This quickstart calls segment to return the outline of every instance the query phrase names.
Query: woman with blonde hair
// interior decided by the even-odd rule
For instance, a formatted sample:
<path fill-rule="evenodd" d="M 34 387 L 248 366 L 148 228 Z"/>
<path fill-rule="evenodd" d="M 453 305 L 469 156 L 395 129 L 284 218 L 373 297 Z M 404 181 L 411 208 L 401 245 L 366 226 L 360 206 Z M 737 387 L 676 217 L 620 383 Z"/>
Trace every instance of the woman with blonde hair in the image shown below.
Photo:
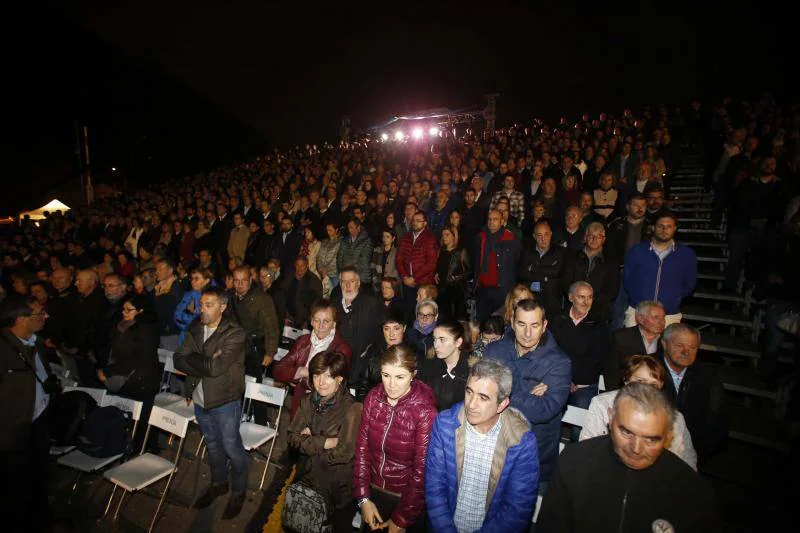
<path fill-rule="evenodd" d="M 522 300 L 529 299 L 536 300 L 535 294 L 526 286 L 523 284 L 517 284 L 507 295 L 505 301 L 504 306 L 495 311 L 491 316 L 498 316 L 503 317 L 506 327 L 510 327 L 513 318 L 514 308 L 517 303 Z"/>

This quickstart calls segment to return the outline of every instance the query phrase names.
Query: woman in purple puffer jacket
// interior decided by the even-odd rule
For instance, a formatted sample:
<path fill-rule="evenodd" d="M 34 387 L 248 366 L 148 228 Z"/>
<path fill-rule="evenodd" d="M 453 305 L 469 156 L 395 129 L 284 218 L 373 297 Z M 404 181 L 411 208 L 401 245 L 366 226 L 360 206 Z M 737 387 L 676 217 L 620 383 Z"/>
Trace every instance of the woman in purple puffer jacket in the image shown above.
<path fill-rule="evenodd" d="M 431 429 L 437 414 L 435 395 L 429 387 L 415 378 L 417 361 L 415 353 L 405 345 L 397 345 L 389 348 L 380 359 L 382 383 L 373 388 L 365 398 L 355 452 L 354 483 L 354 497 L 359 505 L 363 519 L 362 531 L 386 527 L 389 532 L 425 530 L 424 507 L 424 470 Z"/>

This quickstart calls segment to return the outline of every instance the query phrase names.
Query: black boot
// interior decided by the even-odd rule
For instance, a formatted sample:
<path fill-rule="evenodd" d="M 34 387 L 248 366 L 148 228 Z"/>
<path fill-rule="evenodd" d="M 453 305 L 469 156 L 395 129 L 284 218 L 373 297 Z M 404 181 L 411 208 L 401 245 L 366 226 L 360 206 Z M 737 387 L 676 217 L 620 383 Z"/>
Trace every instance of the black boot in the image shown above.
<path fill-rule="evenodd" d="M 245 498 L 245 493 L 232 493 L 222 516 L 222 519 L 226 520 L 235 518 L 241 511 Z"/>
<path fill-rule="evenodd" d="M 197 499 L 193 507 L 200 509 L 209 507 L 216 498 L 228 492 L 229 488 L 228 483 L 223 483 L 225 484 L 213 485 L 208 486 L 205 490 Z"/>

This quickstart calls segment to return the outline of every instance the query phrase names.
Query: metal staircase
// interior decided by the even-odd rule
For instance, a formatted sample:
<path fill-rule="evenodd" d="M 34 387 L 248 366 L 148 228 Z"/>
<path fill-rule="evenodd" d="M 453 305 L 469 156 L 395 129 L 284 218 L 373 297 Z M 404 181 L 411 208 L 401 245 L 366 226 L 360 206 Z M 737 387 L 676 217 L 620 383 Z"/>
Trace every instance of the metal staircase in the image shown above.
<path fill-rule="evenodd" d="M 740 275 L 735 292 L 723 292 L 722 287 L 728 256 L 726 222 L 714 226 L 711 221 L 712 194 L 703 188 L 703 172 L 698 156 L 687 156 L 673 178 L 667 202 L 678 215 L 679 225 L 677 239 L 693 248 L 697 254 L 699 275 L 696 291 L 682 306 L 683 320 L 699 328 L 703 336 L 699 358 L 718 367 L 719 375 L 729 396 L 731 415 L 730 440 L 788 452 L 790 439 L 788 429 L 783 421 L 787 405 L 789 389 L 793 384 L 787 378 L 772 384 L 761 380 L 756 372 L 756 366 L 761 355 L 760 343 L 763 328 L 764 302 L 754 299 L 752 287 Z"/>

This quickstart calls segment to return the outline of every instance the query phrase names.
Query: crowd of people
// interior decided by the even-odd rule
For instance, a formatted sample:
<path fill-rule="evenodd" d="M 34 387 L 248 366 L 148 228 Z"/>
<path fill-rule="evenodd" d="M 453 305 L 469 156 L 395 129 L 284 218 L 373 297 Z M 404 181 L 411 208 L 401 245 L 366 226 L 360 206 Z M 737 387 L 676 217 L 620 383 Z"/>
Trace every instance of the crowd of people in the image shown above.
<path fill-rule="evenodd" d="M 3 477 L 26 475 L 27 483 L 10 502 L 9 513 L 46 513 L 48 402 L 55 385 L 49 362 L 64 365 L 81 384 L 143 401 L 145 420 L 160 385 L 157 348 L 173 350 L 175 369 L 186 375 L 169 386 L 192 401 L 207 448 L 212 481 L 195 503 L 203 508 L 230 491 L 223 518 L 238 516 L 244 502 L 248 465 L 238 429 L 245 376 L 268 376 L 292 389 L 287 439 L 298 474 L 323 496 L 335 531 L 350 531 L 352 516 L 360 509 L 365 528 L 394 531 L 528 531 L 539 496 L 542 502 L 537 531 L 719 530 L 713 492 L 696 471 L 726 445 L 727 407 L 722 385 L 710 366 L 697 359 L 702 333 L 681 321 L 681 302 L 694 292 L 699 268 L 694 250 L 674 238 L 680 222 L 669 201 L 670 184 L 687 148 L 706 154 L 708 186 L 715 189 L 714 217 L 728 220 L 730 253 L 725 288 L 735 292 L 742 270 L 768 299 L 766 360 L 775 360 L 783 336 L 774 325 L 799 302 L 800 222 L 797 180 L 800 113 L 765 96 L 755 104 L 726 101 L 708 110 L 696 102 L 686 109 L 650 108 L 544 125 L 513 126 L 490 137 L 435 138 L 429 142 L 388 142 L 367 138 L 334 146 L 294 148 L 62 213 L 52 213 L 39 223 L 24 219 L 0 239 L 4 326 L 0 350 L 0 449 Z M 564 434 L 560 418 L 568 406 L 589 409 L 585 426 Z M 281 331 L 285 325 L 306 331 L 278 358 Z M 573 441 L 560 456 L 559 444 Z"/>

